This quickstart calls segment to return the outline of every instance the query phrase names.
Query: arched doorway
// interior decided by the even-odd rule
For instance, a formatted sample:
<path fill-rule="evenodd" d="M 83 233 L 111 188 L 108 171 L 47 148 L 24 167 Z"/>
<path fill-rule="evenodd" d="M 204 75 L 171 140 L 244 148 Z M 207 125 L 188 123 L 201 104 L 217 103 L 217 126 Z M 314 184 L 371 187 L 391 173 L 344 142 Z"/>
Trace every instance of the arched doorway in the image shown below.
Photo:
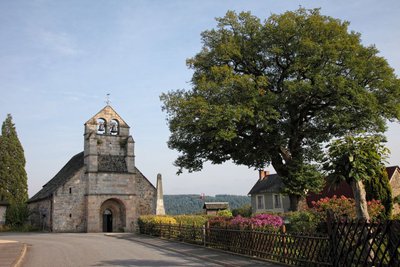
<path fill-rule="evenodd" d="M 100 209 L 100 225 L 102 225 L 102 232 L 122 232 L 126 225 L 126 215 L 125 206 L 121 200 L 115 198 L 111 198 L 103 202 Z"/>
<path fill-rule="evenodd" d="M 109 209 L 105 209 L 103 213 L 103 232 L 112 232 L 113 229 L 112 224 L 112 213 Z"/>

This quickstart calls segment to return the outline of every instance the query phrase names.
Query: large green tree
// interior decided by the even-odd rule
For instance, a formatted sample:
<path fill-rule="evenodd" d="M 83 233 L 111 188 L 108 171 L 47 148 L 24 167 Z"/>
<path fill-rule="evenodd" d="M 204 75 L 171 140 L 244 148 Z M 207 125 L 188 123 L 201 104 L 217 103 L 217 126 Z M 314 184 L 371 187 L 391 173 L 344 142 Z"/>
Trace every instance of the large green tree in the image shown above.
<path fill-rule="evenodd" d="M 302 8 L 279 15 L 272 15 L 264 22 L 247 12 L 238 14 L 230 11 L 222 18 L 218 18 L 218 28 L 202 32 L 203 49 L 186 63 L 194 71 L 191 89 L 172 91 L 161 96 L 171 134 L 168 143 L 169 147 L 181 152 L 175 163 L 181 172 L 184 167 L 188 172 L 201 170 L 205 161 L 218 164 L 228 160 L 254 168 L 263 168 L 270 163 L 282 178 L 290 197 L 292 210 L 297 210 L 299 200 L 308 190 L 317 191 L 322 183 L 321 174 L 315 164 L 322 160 L 322 143 L 351 131 L 381 132 L 385 130 L 386 119 L 400 119 L 400 84 L 392 69 L 374 46 L 365 46 L 361 43 L 360 34 L 348 30 L 349 23 L 320 14 L 318 9 L 308 10 Z"/>
<path fill-rule="evenodd" d="M 0 193 L 11 205 L 16 204 L 20 205 L 26 202 L 28 198 L 27 183 L 27 175 L 25 169 L 25 160 L 23 148 L 18 138 L 15 126 L 12 121 L 12 117 L 9 113 L 2 125 L 0 141 Z"/>

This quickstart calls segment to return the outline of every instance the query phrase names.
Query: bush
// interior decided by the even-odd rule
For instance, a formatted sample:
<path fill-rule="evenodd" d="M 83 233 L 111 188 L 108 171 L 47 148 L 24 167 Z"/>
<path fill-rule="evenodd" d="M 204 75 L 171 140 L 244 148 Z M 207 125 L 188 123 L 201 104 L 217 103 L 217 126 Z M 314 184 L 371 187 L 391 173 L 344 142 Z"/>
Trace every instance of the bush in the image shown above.
<path fill-rule="evenodd" d="M 177 224 L 177 221 L 173 217 L 165 215 L 166 216 L 154 215 L 143 215 L 139 217 L 138 221 L 139 225 L 140 223 L 153 224 Z"/>
<path fill-rule="evenodd" d="M 235 217 L 239 215 L 243 217 L 251 217 L 252 212 L 252 208 L 250 204 L 247 204 L 239 208 L 235 209 L 232 210 L 232 215 Z"/>
<path fill-rule="evenodd" d="M 220 210 L 217 212 L 217 216 L 227 217 L 231 217 L 233 216 L 231 211 L 229 210 Z"/>
<path fill-rule="evenodd" d="M 208 220 L 207 216 L 201 215 L 177 215 L 172 217 L 176 220 L 176 222 L 179 224 L 192 226 L 193 225 L 197 227 L 203 226 L 207 221 Z"/>
<path fill-rule="evenodd" d="M 321 199 L 316 202 L 314 201 L 312 202 L 313 208 L 310 209 L 310 211 L 315 213 L 321 220 L 326 221 L 326 216 L 327 210 L 332 210 L 335 215 L 341 217 L 346 217 L 350 219 L 356 219 L 355 201 L 354 199 L 343 196 L 339 198 L 335 196 L 331 198 L 326 197 Z M 373 200 L 367 202 L 368 210 L 371 220 L 375 220 L 383 217 L 384 215 L 384 207 L 379 200 Z"/>
<path fill-rule="evenodd" d="M 212 217 L 208 220 L 210 228 L 211 227 L 218 228 L 222 228 L 229 227 L 230 223 L 230 219 L 229 217 L 221 216 L 216 216 Z"/>
<path fill-rule="evenodd" d="M 320 222 L 320 220 L 316 215 L 311 212 L 307 211 L 299 211 L 295 212 L 291 212 L 287 214 L 287 219 L 289 220 L 289 224 L 287 224 L 287 231 L 294 232 L 312 233 L 316 231 Z"/>
<path fill-rule="evenodd" d="M 24 203 L 13 203 L 8 206 L 6 212 L 6 224 L 12 228 L 17 228 L 22 226 L 26 224 L 29 214 L 29 210 L 26 204 Z"/>
<path fill-rule="evenodd" d="M 277 230 L 283 225 L 283 221 L 281 217 L 276 215 L 268 214 L 258 214 L 250 218 L 246 218 L 239 215 L 235 217 L 231 218 L 225 217 L 220 216 L 211 218 L 209 222 L 210 227 L 214 227 L 243 228 L 247 228 L 251 227 L 257 230 Z"/>

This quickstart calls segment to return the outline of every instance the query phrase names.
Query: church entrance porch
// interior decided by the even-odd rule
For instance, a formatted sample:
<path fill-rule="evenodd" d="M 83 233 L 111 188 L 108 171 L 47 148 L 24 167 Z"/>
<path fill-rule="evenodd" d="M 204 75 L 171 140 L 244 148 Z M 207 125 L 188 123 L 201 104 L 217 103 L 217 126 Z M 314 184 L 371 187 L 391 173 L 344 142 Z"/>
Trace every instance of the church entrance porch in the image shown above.
<path fill-rule="evenodd" d="M 110 198 L 103 202 L 100 209 L 100 215 L 99 217 L 101 221 L 99 225 L 102 225 L 102 232 L 120 232 L 124 229 L 126 222 L 126 212 L 124 204 L 118 199 L 114 198 Z"/>

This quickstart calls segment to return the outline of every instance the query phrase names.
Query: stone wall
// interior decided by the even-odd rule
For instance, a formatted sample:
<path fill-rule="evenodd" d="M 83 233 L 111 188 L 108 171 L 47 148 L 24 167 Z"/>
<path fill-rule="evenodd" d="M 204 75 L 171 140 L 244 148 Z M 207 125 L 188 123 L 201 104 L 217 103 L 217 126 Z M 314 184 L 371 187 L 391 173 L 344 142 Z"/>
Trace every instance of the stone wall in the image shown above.
<path fill-rule="evenodd" d="M 400 172 L 396 170 L 393 175 L 390 181 L 390 184 L 392 188 L 392 196 L 393 198 L 400 195 Z"/>
<path fill-rule="evenodd" d="M 32 226 L 33 226 L 41 230 L 47 231 L 51 231 L 52 229 L 52 198 L 47 198 L 36 202 L 30 203 L 28 205 L 30 211 L 29 220 Z"/>
<path fill-rule="evenodd" d="M 156 194 L 157 194 L 156 190 L 152 184 L 148 181 L 140 171 L 136 171 L 136 184 L 138 200 L 137 206 L 138 204 L 138 216 L 142 215 L 151 214 L 155 214 L 156 210 Z"/>
<path fill-rule="evenodd" d="M 86 219 L 85 198 L 84 196 L 86 192 L 85 188 L 86 184 L 84 174 L 84 168 L 80 169 L 68 182 L 61 186 L 55 191 L 53 201 L 53 232 L 82 232 L 86 231 Z"/>

